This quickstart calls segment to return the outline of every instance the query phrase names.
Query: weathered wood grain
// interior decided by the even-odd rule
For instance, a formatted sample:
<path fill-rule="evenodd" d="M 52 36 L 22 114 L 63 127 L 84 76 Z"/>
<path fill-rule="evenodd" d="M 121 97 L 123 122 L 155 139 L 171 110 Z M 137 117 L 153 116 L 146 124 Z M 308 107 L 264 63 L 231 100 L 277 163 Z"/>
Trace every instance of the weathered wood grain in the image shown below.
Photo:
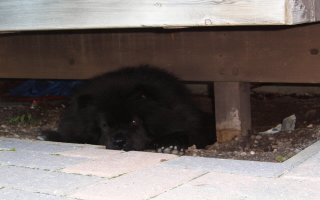
<path fill-rule="evenodd" d="M 132 0 L 128 1 L 118 0 L 25 0 L 0 0 L 0 31 L 46 30 L 71 29 L 121 28 L 144 27 L 184 27 L 230 25 L 266 25 L 295 24 L 313 22 L 319 20 L 319 14 L 320 10 L 318 0 L 173 0 Z"/>
<path fill-rule="evenodd" d="M 0 78 L 73 78 L 78 79 L 89 78 L 95 75 L 118 68 L 122 66 L 135 65 L 148 63 L 165 68 L 175 73 L 184 80 L 193 81 L 224 81 L 302 83 L 320 83 L 320 39 L 319 34 L 320 24 L 312 24 L 308 25 L 293 26 L 241 27 L 219 27 L 173 30 L 153 29 L 107 30 L 63 32 L 51 32 L 6 34 L 0 35 Z"/>

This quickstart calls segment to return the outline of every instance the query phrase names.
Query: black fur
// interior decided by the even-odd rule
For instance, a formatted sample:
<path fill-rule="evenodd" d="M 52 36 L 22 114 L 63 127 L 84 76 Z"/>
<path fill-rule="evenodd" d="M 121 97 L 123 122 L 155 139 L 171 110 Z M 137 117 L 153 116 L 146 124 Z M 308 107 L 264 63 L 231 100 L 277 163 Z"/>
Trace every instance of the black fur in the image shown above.
<path fill-rule="evenodd" d="M 207 145 L 215 142 L 214 127 L 214 121 L 209 115 L 205 114 L 198 109 L 194 102 L 191 94 L 187 88 L 173 75 L 163 70 L 157 68 L 146 66 L 140 66 L 138 67 L 128 67 L 93 78 L 83 83 L 76 88 L 70 99 L 70 104 L 66 110 L 66 114 L 59 128 L 59 133 L 49 132 L 45 133 L 48 140 L 77 143 L 84 143 L 105 145 L 109 149 L 138 150 L 142 150 L 154 147 L 177 145 L 181 147 L 187 147 L 194 144 L 199 148 L 203 148 Z"/>

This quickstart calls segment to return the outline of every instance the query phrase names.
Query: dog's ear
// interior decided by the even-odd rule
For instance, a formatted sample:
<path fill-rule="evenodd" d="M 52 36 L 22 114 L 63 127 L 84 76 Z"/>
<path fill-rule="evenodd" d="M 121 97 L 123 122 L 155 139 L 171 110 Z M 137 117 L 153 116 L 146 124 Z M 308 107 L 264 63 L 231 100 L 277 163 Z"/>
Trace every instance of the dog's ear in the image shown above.
<path fill-rule="evenodd" d="M 94 100 L 93 95 L 85 94 L 87 95 L 82 95 L 77 98 L 77 102 L 79 110 L 80 109 L 87 108 L 88 106 L 93 105 Z"/>

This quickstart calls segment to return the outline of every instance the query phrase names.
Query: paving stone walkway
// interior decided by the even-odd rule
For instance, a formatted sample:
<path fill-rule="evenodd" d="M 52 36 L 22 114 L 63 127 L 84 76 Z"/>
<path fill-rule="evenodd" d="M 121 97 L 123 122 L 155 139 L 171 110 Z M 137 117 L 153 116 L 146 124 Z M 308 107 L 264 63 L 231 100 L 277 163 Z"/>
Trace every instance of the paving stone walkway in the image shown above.
<path fill-rule="evenodd" d="M 0 138 L 0 199 L 7 200 L 34 200 L 38 199 L 61 200 L 83 199 L 87 200 L 136 200 L 150 199 L 158 200 L 219 199 L 296 199 L 320 199 L 320 142 L 316 143 L 284 163 L 273 163 L 250 161 L 227 160 L 210 158 L 192 157 L 185 156 L 179 157 L 175 155 L 132 151 L 126 152 L 105 149 L 101 146 L 59 143 L 38 141 L 29 141 L 5 138 Z"/>

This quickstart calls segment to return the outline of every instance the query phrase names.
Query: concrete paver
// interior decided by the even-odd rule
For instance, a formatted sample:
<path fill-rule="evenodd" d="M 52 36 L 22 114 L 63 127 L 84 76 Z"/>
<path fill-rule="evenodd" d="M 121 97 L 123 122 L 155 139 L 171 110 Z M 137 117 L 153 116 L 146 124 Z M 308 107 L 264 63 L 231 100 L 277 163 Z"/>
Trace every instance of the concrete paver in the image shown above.
<path fill-rule="evenodd" d="M 319 152 L 307 160 L 303 163 L 296 167 L 292 170 L 284 175 L 283 177 L 288 178 L 295 178 L 297 179 L 302 178 L 300 179 L 319 180 L 320 182 L 320 152 Z"/>
<path fill-rule="evenodd" d="M 291 180 L 280 178 L 276 178 L 257 177 L 244 175 L 221 173 L 212 172 L 186 183 L 181 186 L 166 192 L 153 199 L 157 200 L 178 199 L 190 200 L 199 199 L 203 200 L 222 199 L 248 199 L 257 200 L 255 199 L 269 200 L 273 199 L 290 200 L 304 199 L 313 200 L 320 199 L 320 181 L 315 181 Z"/>
<path fill-rule="evenodd" d="M 160 154 L 144 152 L 140 152 L 130 151 L 132 152 L 127 152 L 97 159 L 95 160 L 86 162 L 71 166 L 60 171 L 70 173 L 76 173 L 86 175 L 92 175 L 104 177 L 112 177 L 120 175 L 137 169 L 142 167 L 161 162 L 165 160 L 176 158 L 177 156 L 169 154 Z"/>
<path fill-rule="evenodd" d="M 50 144 L 49 142 L 40 142 L 40 143 L 37 141 L 34 142 L 30 141 L 25 141 L 10 139 L 3 138 L 1 139 L 0 137 L 0 149 L 9 149 L 13 148 L 17 150 L 30 151 L 36 151 L 44 153 L 52 153 L 69 150 L 75 149 L 80 147 L 77 145 L 61 145 L 53 143 Z"/>
<path fill-rule="evenodd" d="M 272 199 L 320 199 L 320 141 L 309 147 L 284 163 L 273 163 L 193 157 L 178 157 L 174 155 L 143 152 L 129 152 L 106 150 L 101 146 L 89 145 L 54 143 L 38 141 L 24 141 L 16 139 L 0 138 L 0 199 L 18 200 L 25 199 L 73 200 L 80 199 L 113 199 L 185 199 Z M 17 151 L 9 151 L 14 147 Z"/>
<path fill-rule="evenodd" d="M 170 167 L 185 168 L 210 172 L 220 172 L 237 174 L 241 174 L 257 176 L 273 177 L 277 177 L 281 175 L 284 171 L 286 169 L 291 166 L 284 163 L 274 163 L 251 161 L 237 160 L 217 159 L 198 157 L 183 156 L 173 160 L 167 162 L 163 164 L 172 166 Z"/>
<path fill-rule="evenodd" d="M 56 153 L 63 156 L 76 157 L 80 158 L 97 159 L 103 157 L 108 157 L 108 156 L 122 153 L 121 151 L 105 149 L 85 148 L 79 148 L 75 149 L 61 152 Z"/>
<path fill-rule="evenodd" d="M 128 200 L 128 199 L 133 200 L 146 199 L 150 198 L 177 186 L 185 182 L 202 175 L 207 172 L 184 169 L 183 170 L 170 168 L 157 165 L 155 166 L 149 166 L 121 176 L 82 190 L 81 190 L 74 194 L 70 195 L 70 197 L 78 198 L 82 199 L 103 200 L 107 199 Z"/>
<path fill-rule="evenodd" d="M 95 184 L 103 179 L 96 177 L 83 176 L 79 175 L 48 171 L 20 167 L 10 166 L 0 166 L 0 187 L 13 188 L 19 190 L 36 192 L 44 194 L 61 195 L 65 195 L 79 188 L 85 187 L 89 184 Z M 2 190 L 0 190 L 0 194 L 2 194 Z"/>
<path fill-rule="evenodd" d="M 72 200 L 69 198 L 61 197 L 57 196 L 53 196 L 48 194 L 43 194 L 26 191 L 23 191 L 14 189 L 4 188 L 5 189 L 0 189 L 0 199 L 5 200 L 19 200 L 17 199 L 24 200 Z"/>
<path fill-rule="evenodd" d="M 4 165 L 25 166 L 23 167 L 36 168 L 50 170 L 56 170 L 60 169 L 79 163 L 84 162 L 90 160 L 85 158 L 67 157 L 56 155 L 52 155 L 46 154 L 36 151 L 37 152 L 29 151 L 22 151 L 18 148 L 17 151 L 2 151 L 0 155 L 0 164 Z"/>

